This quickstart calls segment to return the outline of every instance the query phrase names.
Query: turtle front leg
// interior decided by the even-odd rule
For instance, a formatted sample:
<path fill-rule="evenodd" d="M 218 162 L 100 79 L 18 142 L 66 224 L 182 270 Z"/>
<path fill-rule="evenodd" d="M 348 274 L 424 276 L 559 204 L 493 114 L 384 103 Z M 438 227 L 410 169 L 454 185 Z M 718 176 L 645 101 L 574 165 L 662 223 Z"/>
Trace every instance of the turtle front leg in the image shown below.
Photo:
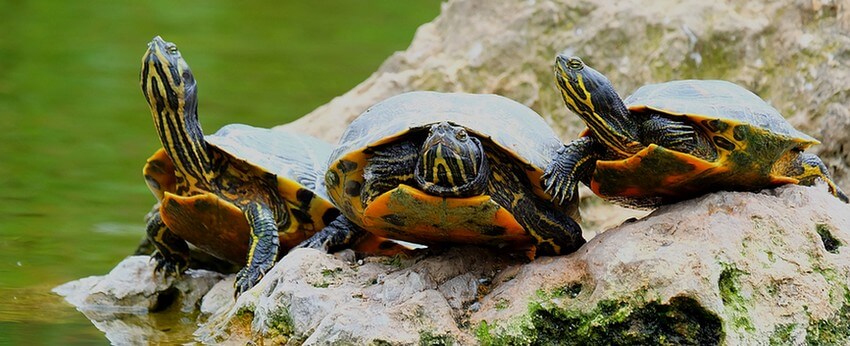
<path fill-rule="evenodd" d="M 397 187 L 400 184 L 410 184 L 413 180 L 413 175 L 414 169 L 418 156 L 419 147 L 410 141 L 403 141 L 391 144 L 375 149 L 364 168 L 364 178 L 363 186 L 361 190 L 361 204 L 368 205 L 373 199 L 387 191 Z"/>
<path fill-rule="evenodd" d="M 565 145 L 558 151 L 556 156 L 545 170 L 541 178 L 541 184 L 547 193 L 552 196 L 552 200 L 562 204 L 566 200 L 570 200 L 576 194 L 579 182 L 589 183 L 592 174 L 595 168 L 596 161 L 599 159 L 599 149 L 597 145 L 597 141 L 592 137 L 582 137 Z"/>
<path fill-rule="evenodd" d="M 717 158 L 717 154 L 714 144 L 705 136 L 700 131 L 696 131 L 693 126 L 685 122 L 671 119 L 655 114 L 653 114 L 640 124 L 640 139 L 643 145 L 655 144 L 673 150 L 690 154 L 711 161 Z"/>
<path fill-rule="evenodd" d="M 266 205 L 260 202 L 252 202 L 243 208 L 243 212 L 247 220 L 250 227 L 251 235 L 247 260 L 247 265 L 237 273 L 235 285 L 236 287 L 236 295 L 243 293 L 258 283 L 267 272 L 272 268 L 277 257 L 279 246 L 278 230 L 273 211 Z M 290 217 L 287 213 L 283 217 Z"/>
<path fill-rule="evenodd" d="M 164 223 L 159 212 L 149 214 L 146 227 L 147 236 L 151 243 L 155 246 L 156 250 L 151 256 L 152 260 L 156 261 L 155 272 L 164 271 L 165 275 L 179 275 L 188 267 L 189 259 L 189 249 L 187 243 L 172 232 Z"/>
<path fill-rule="evenodd" d="M 823 180 L 828 186 L 831 193 L 843 202 L 850 203 L 847 196 L 835 183 L 832 179 L 828 169 L 819 157 L 813 154 L 805 153 L 800 153 L 797 156 L 795 151 L 789 152 L 793 158 L 787 161 L 789 163 L 784 165 L 780 164 L 777 165 L 778 169 L 774 169 L 774 173 L 780 175 L 798 179 L 800 185 L 813 186 L 818 179 Z"/>

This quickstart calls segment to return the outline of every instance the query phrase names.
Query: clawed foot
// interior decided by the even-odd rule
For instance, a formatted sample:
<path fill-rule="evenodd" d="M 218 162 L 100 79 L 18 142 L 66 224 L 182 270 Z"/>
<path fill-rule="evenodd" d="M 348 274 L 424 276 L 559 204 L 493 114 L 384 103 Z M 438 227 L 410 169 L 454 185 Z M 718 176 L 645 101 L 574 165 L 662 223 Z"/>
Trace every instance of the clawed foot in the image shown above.
<path fill-rule="evenodd" d="M 329 245 L 331 233 L 327 232 L 320 232 L 315 234 L 311 237 L 303 241 L 299 244 L 293 248 L 307 248 L 316 249 L 323 252 L 329 252 Z"/>
<path fill-rule="evenodd" d="M 697 148 L 696 134 L 691 126 L 678 123 L 672 123 L 660 134 L 659 142 L 658 144 L 665 147 L 682 152 L 689 153 Z"/>
<path fill-rule="evenodd" d="M 253 267 L 249 266 L 243 268 L 237 273 L 234 285 L 236 289 L 235 294 L 236 297 L 247 291 L 259 283 L 266 273 L 271 269 L 271 265 L 266 267 Z"/>
<path fill-rule="evenodd" d="M 188 267 L 188 257 L 182 256 L 180 255 L 166 256 L 161 252 L 157 251 L 151 256 L 151 260 L 155 261 L 156 265 L 154 269 L 154 274 L 162 272 L 166 277 L 173 276 L 179 277 Z"/>
<path fill-rule="evenodd" d="M 541 178 L 546 193 L 552 196 L 552 201 L 556 201 L 560 204 L 574 196 L 577 189 L 578 183 L 573 172 L 575 168 L 574 156 L 566 155 L 567 147 L 563 147 L 558 150 L 558 156 L 545 170 Z"/>

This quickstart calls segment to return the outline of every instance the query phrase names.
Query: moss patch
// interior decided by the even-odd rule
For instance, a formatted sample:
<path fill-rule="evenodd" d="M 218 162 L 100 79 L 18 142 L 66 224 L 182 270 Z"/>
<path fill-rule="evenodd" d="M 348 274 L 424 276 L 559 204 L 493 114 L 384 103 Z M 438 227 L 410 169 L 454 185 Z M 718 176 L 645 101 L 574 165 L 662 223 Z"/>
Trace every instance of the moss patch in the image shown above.
<path fill-rule="evenodd" d="M 452 346 L 456 344 L 454 337 L 448 334 L 435 334 L 429 331 L 420 331 L 419 336 L 420 337 L 419 344 L 421 346 Z"/>
<path fill-rule="evenodd" d="M 563 297 L 572 298 L 576 298 L 580 294 L 583 287 L 581 283 L 575 282 L 577 283 L 572 283 L 561 287 L 556 289 L 552 292 L 553 296 L 559 298 Z"/>
<path fill-rule="evenodd" d="M 729 264 L 722 264 L 724 268 L 719 277 L 718 282 L 719 290 L 722 301 L 727 310 L 729 316 L 729 320 L 734 328 L 750 331 L 754 331 L 755 329 L 750 320 L 747 311 L 747 302 L 741 294 L 740 289 L 739 276 L 748 274 Z"/>
<path fill-rule="evenodd" d="M 294 333 L 294 329 L 292 323 L 292 319 L 288 311 L 285 307 L 280 307 L 269 314 L 266 324 L 268 331 L 266 337 L 274 344 L 282 344 L 288 342 Z"/>
<path fill-rule="evenodd" d="M 831 253 L 835 254 L 839 253 L 838 248 L 843 245 L 842 243 L 831 234 L 829 226 L 825 224 L 816 224 L 816 230 L 820 237 L 826 250 Z"/>
<path fill-rule="evenodd" d="M 403 269 L 408 259 L 405 255 L 393 255 L 395 256 L 387 257 L 381 259 L 380 263 L 394 267 L 398 269 Z"/>
<path fill-rule="evenodd" d="M 850 341 L 850 293 L 845 286 L 844 302 L 841 307 L 834 316 L 828 319 L 816 320 L 811 320 L 806 330 L 806 343 L 809 345 L 847 345 Z"/>
<path fill-rule="evenodd" d="M 718 344 L 723 336 L 721 320 L 698 304 L 694 299 L 687 297 L 673 297 L 668 305 L 653 301 L 646 303 L 626 299 L 601 301 L 592 311 L 586 313 L 581 311 L 554 307 L 546 302 L 531 303 L 529 307 L 529 314 L 504 325 L 492 326 L 483 321 L 476 333 L 480 343 L 484 345 L 508 345 L 519 344 L 542 345 L 629 345 L 640 344 L 669 345 L 692 344 L 696 345 L 709 344 Z"/>
<path fill-rule="evenodd" d="M 769 345 L 786 345 L 790 344 L 791 340 L 791 335 L 796 326 L 793 322 L 789 324 L 782 324 L 775 326 L 774 330 L 769 339 Z"/>

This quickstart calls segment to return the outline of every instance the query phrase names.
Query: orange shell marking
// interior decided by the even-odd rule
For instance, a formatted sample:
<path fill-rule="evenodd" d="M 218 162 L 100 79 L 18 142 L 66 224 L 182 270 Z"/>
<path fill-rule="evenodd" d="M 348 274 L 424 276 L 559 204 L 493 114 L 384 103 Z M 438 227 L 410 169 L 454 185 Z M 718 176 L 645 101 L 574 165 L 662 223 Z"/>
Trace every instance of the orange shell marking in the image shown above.
<path fill-rule="evenodd" d="M 446 198 L 429 195 L 415 188 L 402 184 L 396 188 L 381 195 L 371 202 L 364 212 L 364 223 L 367 228 L 382 236 L 414 242 L 425 243 L 440 243 L 444 242 L 465 243 L 487 243 L 489 239 L 494 244 L 509 244 L 517 248 L 529 247 L 532 240 L 524 229 L 509 212 L 497 204 L 487 195 L 462 198 Z"/>
<path fill-rule="evenodd" d="M 721 162 L 709 162 L 691 155 L 671 150 L 652 144 L 631 157 L 621 160 L 608 161 L 604 160 L 597 161 L 596 168 L 591 184 L 591 189 L 600 196 L 617 197 L 642 198 L 661 196 L 680 198 L 710 187 L 718 180 L 722 180 L 729 169 Z"/>

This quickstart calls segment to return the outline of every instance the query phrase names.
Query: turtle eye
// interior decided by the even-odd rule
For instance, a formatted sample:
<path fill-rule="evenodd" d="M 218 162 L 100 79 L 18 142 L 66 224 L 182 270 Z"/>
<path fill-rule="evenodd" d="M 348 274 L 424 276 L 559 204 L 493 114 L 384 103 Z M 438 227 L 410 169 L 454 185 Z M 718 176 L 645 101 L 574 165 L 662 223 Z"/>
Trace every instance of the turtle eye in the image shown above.
<path fill-rule="evenodd" d="M 459 140 L 463 141 L 467 139 L 468 138 L 468 134 L 467 133 L 464 129 L 460 129 L 456 134 L 456 138 Z"/>
<path fill-rule="evenodd" d="M 170 45 L 166 46 L 166 49 L 169 54 L 177 54 L 178 52 L 176 45 L 172 44 L 168 44 Z"/>
<path fill-rule="evenodd" d="M 568 60 L 567 64 L 569 68 L 574 70 L 578 70 L 582 69 L 584 65 L 581 59 L 577 57 L 572 57 Z"/>

